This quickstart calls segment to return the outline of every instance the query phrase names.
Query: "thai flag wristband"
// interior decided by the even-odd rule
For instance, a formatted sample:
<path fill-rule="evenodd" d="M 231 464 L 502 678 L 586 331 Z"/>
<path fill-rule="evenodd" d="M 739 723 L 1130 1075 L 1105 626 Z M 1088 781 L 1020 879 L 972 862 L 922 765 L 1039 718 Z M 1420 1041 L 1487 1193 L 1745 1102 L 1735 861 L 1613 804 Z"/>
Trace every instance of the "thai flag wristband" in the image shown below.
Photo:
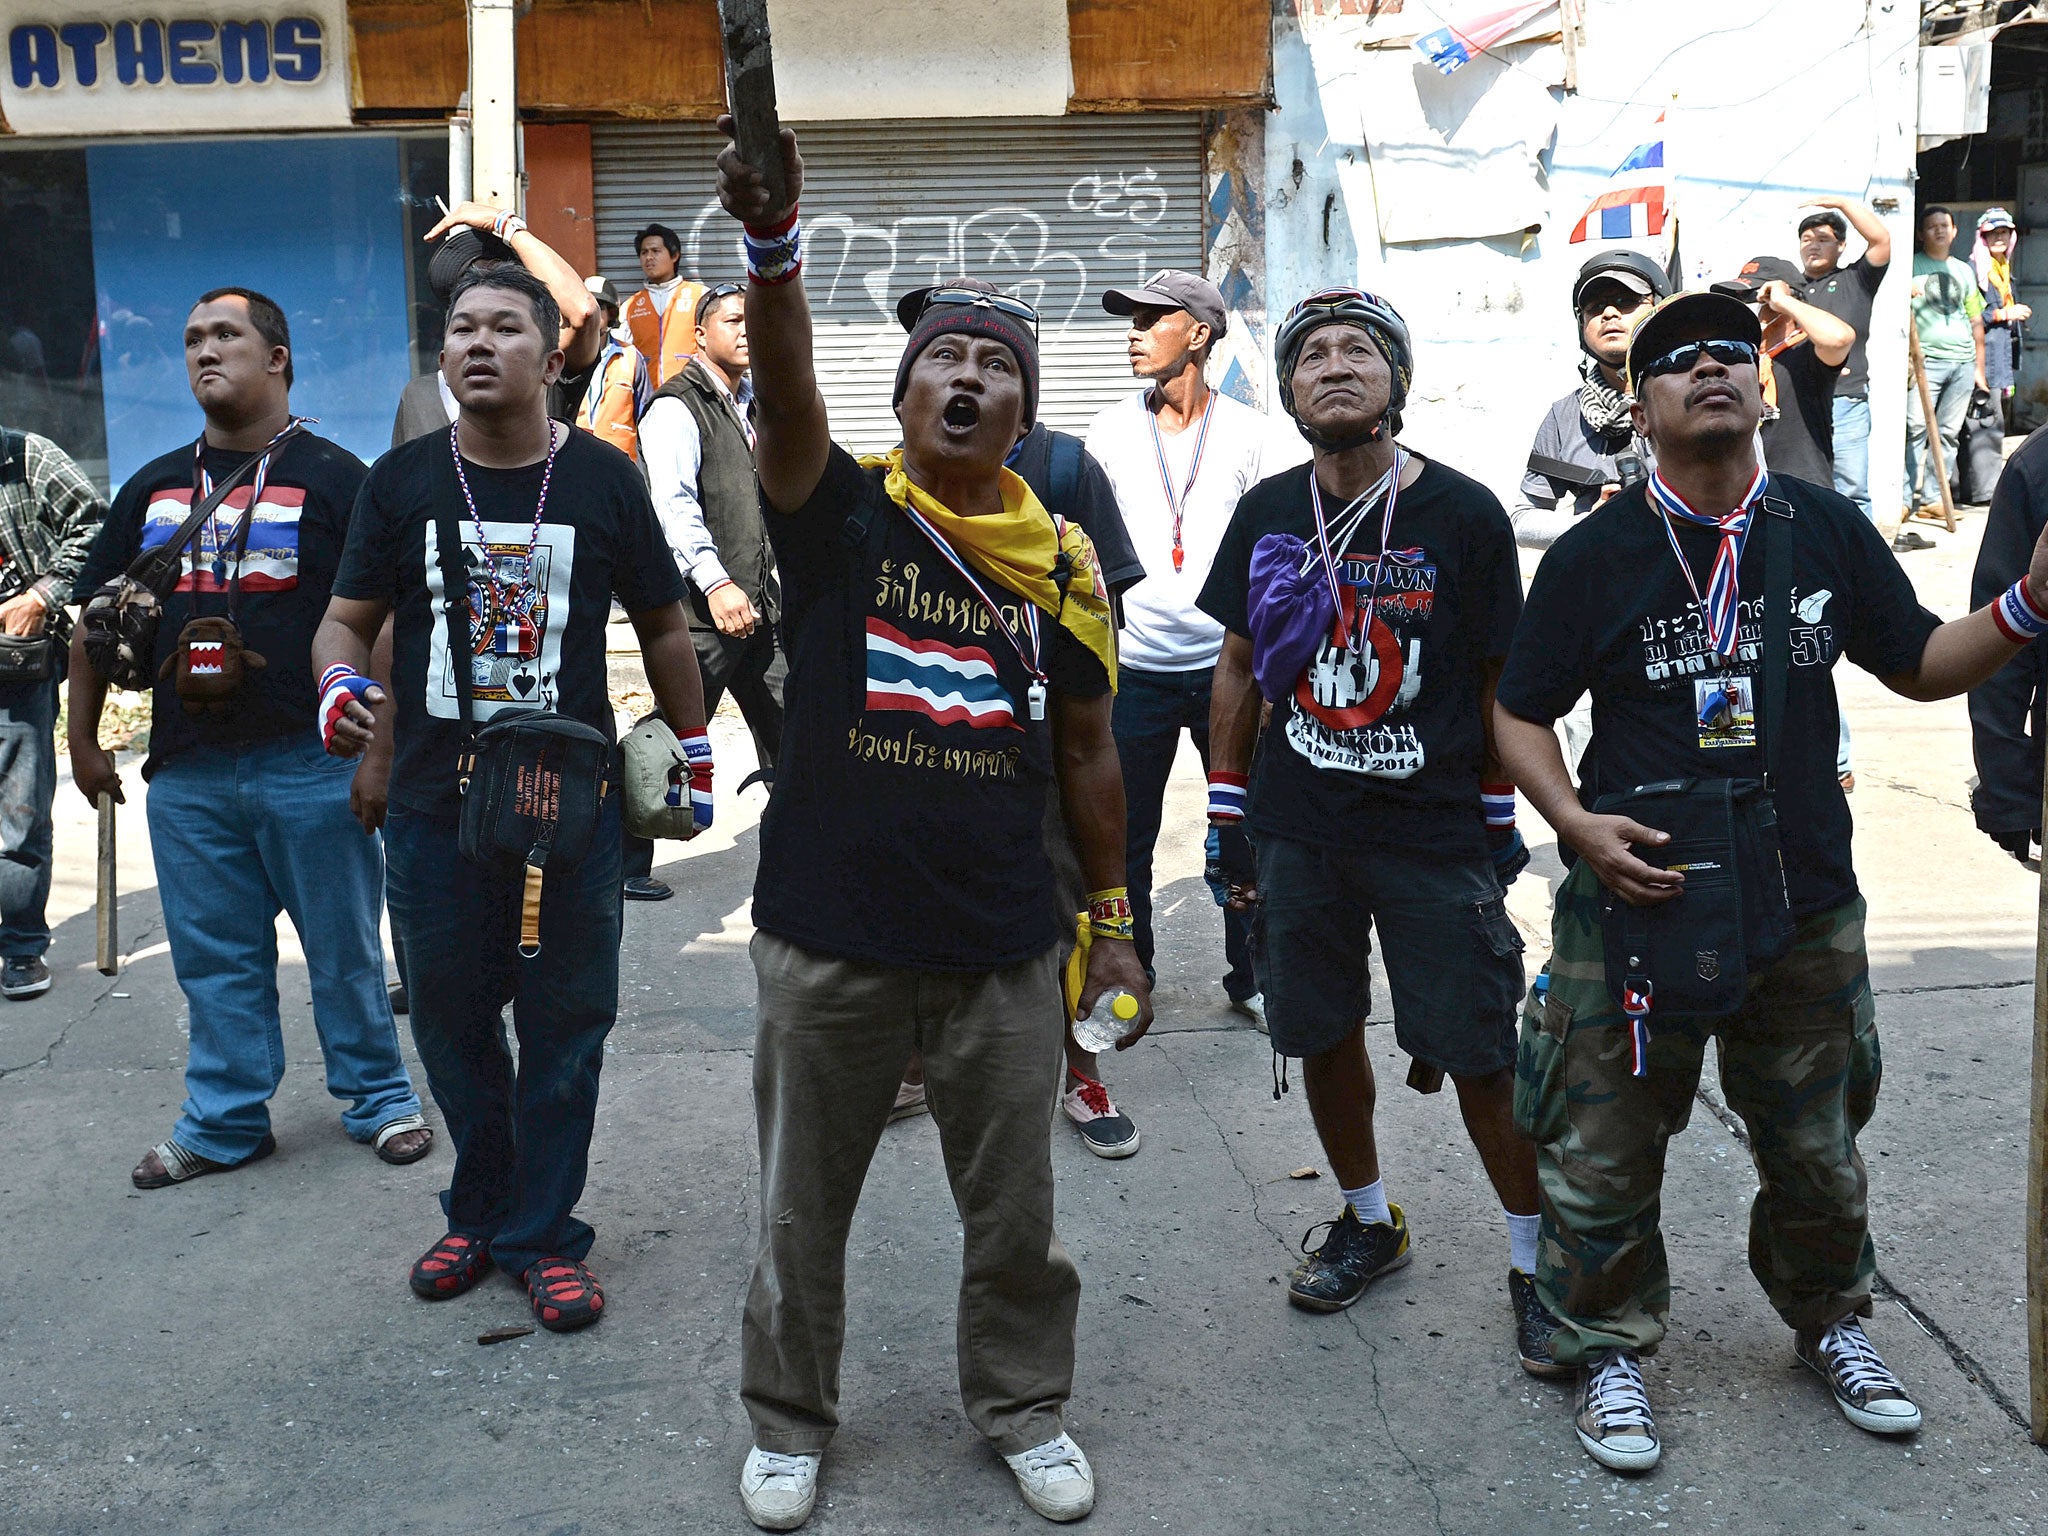
<path fill-rule="evenodd" d="M 516 234 L 527 231 L 528 226 L 525 220 L 514 212 L 499 212 L 493 221 L 491 233 L 499 239 L 508 243 Z"/>
<path fill-rule="evenodd" d="M 2027 578 L 2023 576 L 1995 600 L 1992 606 L 1993 618 L 2004 638 L 2013 645 L 2025 645 L 2048 630 L 2048 615 L 2035 602 L 2028 588 Z"/>
<path fill-rule="evenodd" d="M 1208 774 L 1208 818 L 1213 821 L 1239 822 L 1244 820 L 1249 776 L 1244 774 L 1213 771 Z"/>
<path fill-rule="evenodd" d="M 318 718 L 324 749 L 332 753 L 335 730 L 349 703 L 361 701 L 366 691 L 376 685 L 374 680 L 358 673 L 347 664 L 337 662 L 326 669 L 319 679 L 318 690 L 319 695 Z"/>
<path fill-rule="evenodd" d="M 713 822 L 713 750 L 706 731 L 699 731 L 691 734 L 678 734 L 678 742 L 688 763 L 688 798 L 694 824 L 700 831 L 709 828 Z M 680 805 L 679 793 L 676 801 Z"/>
<path fill-rule="evenodd" d="M 1481 797 L 1486 823 L 1489 829 L 1513 829 L 1516 823 L 1516 794 L 1514 784 L 1481 784 Z"/>
<path fill-rule="evenodd" d="M 801 226 L 795 206 L 781 222 L 771 227 L 743 226 L 743 238 L 750 280 L 757 285 L 770 286 L 788 282 L 797 276 L 801 268 Z"/>

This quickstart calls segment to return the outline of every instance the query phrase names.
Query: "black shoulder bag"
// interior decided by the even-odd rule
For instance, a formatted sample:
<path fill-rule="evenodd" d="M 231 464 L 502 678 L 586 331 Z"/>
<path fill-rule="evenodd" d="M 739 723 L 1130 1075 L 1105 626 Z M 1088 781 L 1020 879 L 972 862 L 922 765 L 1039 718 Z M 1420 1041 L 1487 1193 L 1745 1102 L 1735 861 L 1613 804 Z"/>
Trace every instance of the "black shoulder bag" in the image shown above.
<path fill-rule="evenodd" d="M 459 522 L 453 509 L 464 500 L 455 482 L 452 441 L 448 460 L 438 462 L 437 533 L 449 651 L 466 739 L 456 766 L 461 797 L 459 848 L 464 859 L 495 871 L 525 867 L 519 950 L 528 959 L 540 953 L 540 911 L 545 871 L 574 868 L 589 853 L 609 781 L 612 744 L 599 729 L 552 711 L 520 711 L 477 728 L 474 718 L 474 650 L 466 568 Z"/>
<path fill-rule="evenodd" d="M 1792 511 L 1785 502 L 1767 495 L 1762 502 L 1765 563 L 1763 658 L 1756 716 L 1764 758 L 1764 779 L 1682 778 L 1600 795 L 1591 808 L 1598 814 L 1622 815 L 1670 834 L 1668 844 L 1631 848 L 1646 864 L 1684 872 L 1683 894 L 1654 906 L 1633 906 L 1611 891 L 1603 893 L 1602 928 L 1605 973 L 1610 993 L 1633 1019 L 1644 1015 L 1715 1016 L 1731 1013 L 1743 1003 L 1751 977 L 1791 951 L 1794 929 L 1775 806 L 1789 669 Z"/>
<path fill-rule="evenodd" d="M 262 450 L 215 484 L 163 546 L 141 552 L 122 574 L 101 585 L 84 603 L 80 617 L 85 655 L 96 673 L 111 687 L 147 693 L 156 683 L 154 657 L 164 602 L 177 583 L 186 547 L 226 498 L 262 461 L 305 430 L 305 422 L 295 419 Z"/>

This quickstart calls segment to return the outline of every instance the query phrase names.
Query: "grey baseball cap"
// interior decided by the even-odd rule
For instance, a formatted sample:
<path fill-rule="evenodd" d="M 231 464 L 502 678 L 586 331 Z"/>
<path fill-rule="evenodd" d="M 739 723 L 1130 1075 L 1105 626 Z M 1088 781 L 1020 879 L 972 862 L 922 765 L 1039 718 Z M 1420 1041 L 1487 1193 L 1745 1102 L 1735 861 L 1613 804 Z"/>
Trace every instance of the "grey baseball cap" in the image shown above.
<path fill-rule="evenodd" d="M 1102 296 L 1103 309 L 1112 315 L 1128 315 L 1140 307 L 1187 311 L 1194 319 L 1209 326 L 1215 340 L 1227 334 L 1227 317 L 1222 296 L 1216 285 L 1197 275 L 1173 269 L 1164 269 L 1155 273 L 1140 287 L 1107 289 Z"/>
<path fill-rule="evenodd" d="M 586 288 L 602 304 L 608 304 L 615 308 L 621 307 L 617 288 L 611 280 L 602 276 L 592 276 L 585 279 Z"/>

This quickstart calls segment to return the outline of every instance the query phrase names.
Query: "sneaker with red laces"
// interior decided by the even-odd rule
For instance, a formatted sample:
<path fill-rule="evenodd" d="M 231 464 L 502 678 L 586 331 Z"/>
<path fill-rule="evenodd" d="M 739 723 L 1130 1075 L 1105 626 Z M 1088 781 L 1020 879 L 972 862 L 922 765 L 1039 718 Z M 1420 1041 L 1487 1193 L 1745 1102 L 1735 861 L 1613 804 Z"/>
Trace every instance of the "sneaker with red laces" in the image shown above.
<path fill-rule="evenodd" d="M 527 1269 L 523 1275 L 534 1314 L 544 1328 L 557 1332 L 574 1331 L 597 1321 L 604 1306 L 604 1296 L 593 1274 L 582 1263 L 559 1256 L 541 1259 Z"/>
<path fill-rule="evenodd" d="M 1061 1101 L 1065 1113 L 1078 1129 L 1088 1150 L 1104 1159 L 1120 1159 L 1133 1155 L 1140 1146 L 1140 1134 L 1131 1119 L 1112 1102 L 1103 1084 L 1070 1067 L 1068 1088 Z"/>
<path fill-rule="evenodd" d="M 467 1234 L 449 1232 L 412 1266 L 409 1283 L 415 1294 L 427 1300 L 447 1299 L 464 1293 L 485 1278 L 491 1267 L 487 1242 Z"/>

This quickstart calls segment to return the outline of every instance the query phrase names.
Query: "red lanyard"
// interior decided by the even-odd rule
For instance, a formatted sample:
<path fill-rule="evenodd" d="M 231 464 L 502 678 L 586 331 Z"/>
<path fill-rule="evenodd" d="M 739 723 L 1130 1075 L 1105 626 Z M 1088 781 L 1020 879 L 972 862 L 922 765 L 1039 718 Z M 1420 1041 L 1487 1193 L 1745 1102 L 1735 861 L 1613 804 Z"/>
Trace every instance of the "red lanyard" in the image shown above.
<path fill-rule="evenodd" d="M 1194 452 L 1185 482 L 1176 496 L 1159 431 L 1156 411 L 1146 410 L 1163 489 L 1172 519 L 1172 560 L 1174 572 L 1180 572 L 1184 565 L 1183 521 L 1186 502 L 1198 478 L 1208 431 L 1215 404 L 1215 393 L 1210 391 L 1196 435 Z"/>

